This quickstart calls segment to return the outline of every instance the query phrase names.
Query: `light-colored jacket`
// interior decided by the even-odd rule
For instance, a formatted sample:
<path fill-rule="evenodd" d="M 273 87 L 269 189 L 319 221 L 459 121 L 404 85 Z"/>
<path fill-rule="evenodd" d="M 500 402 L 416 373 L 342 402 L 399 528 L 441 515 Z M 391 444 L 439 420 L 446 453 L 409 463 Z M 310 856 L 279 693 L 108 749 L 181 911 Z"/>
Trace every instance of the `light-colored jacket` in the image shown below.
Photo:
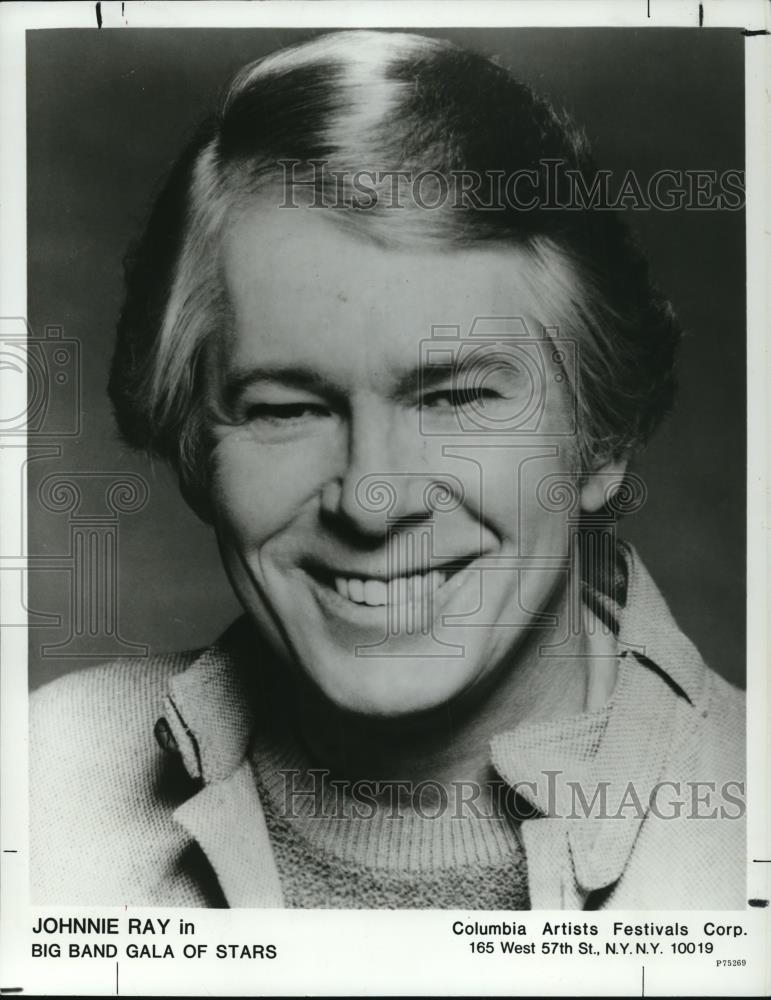
<path fill-rule="evenodd" d="M 240 647 L 245 626 L 242 620 L 206 651 L 157 657 L 141 664 L 128 659 L 74 673 L 46 686 L 33 696 L 30 736 L 31 847 L 32 900 L 35 904 L 283 907 L 282 890 L 248 752 L 254 721 Z M 745 717 L 743 694 L 706 667 L 695 647 L 678 629 L 663 599 L 633 549 L 625 547 L 629 585 L 618 637 L 622 654 L 608 722 L 590 763 L 577 763 L 564 736 L 571 720 L 526 724 L 496 735 L 490 745 L 497 772 L 536 807 L 519 828 L 526 855 L 532 908 L 725 909 L 746 906 L 746 847 L 744 819 Z"/>

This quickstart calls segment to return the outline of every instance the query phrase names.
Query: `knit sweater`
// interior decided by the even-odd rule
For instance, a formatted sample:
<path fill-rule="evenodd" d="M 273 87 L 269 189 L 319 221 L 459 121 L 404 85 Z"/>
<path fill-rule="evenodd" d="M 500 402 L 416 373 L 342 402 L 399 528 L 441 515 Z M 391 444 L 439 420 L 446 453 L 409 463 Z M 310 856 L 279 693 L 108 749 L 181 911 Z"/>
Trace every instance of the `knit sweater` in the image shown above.
<path fill-rule="evenodd" d="M 529 905 L 525 857 L 516 837 L 505 818 L 496 821 L 465 817 L 466 832 L 455 839 L 447 825 L 452 819 L 428 819 L 413 811 L 405 811 L 399 820 L 388 820 L 384 814 L 375 817 L 374 822 L 362 821 L 354 834 L 344 828 L 356 824 L 352 819 L 317 835 L 312 819 L 305 824 L 290 821 L 281 813 L 266 786 L 259 785 L 269 834 L 286 906 L 296 908 L 360 908 L 527 909 Z M 405 852 L 420 863 L 412 867 L 398 864 Z M 367 857 L 372 852 L 381 856 L 382 864 L 372 863 Z M 380 832 L 387 834 L 385 842 L 378 842 Z"/>
<path fill-rule="evenodd" d="M 337 780 L 315 762 L 286 728 L 261 715 L 258 735 L 250 752 L 286 906 L 322 908 L 424 908 L 511 910 L 529 908 L 526 859 L 519 839 L 511 789 L 492 772 L 491 797 L 482 807 L 450 802 L 446 793 L 399 796 L 393 783 L 384 782 L 382 789 L 365 782 L 364 795 L 357 795 L 357 783 Z M 608 721 L 609 707 L 577 717 L 569 736 L 573 744 L 569 752 L 574 761 L 591 762 Z"/>
<path fill-rule="evenodd" d="M 261 714 L 256 738 L 250 753 L 286 905 L 292 907 L 327 908 L 528 908 L 525 858 L 515 832 L 514 820 L 492 801 L 486 810 L 459 807 L 427 785 L 415 795 L 406 794 L 393 782 L 372 783 L 340 780 L 313 760 L 287 724 Z"/>
<path fill-rule="evenodd" d="M 497 774 L 532 808 L 527 819 L 482 830 L 467 823 L 459 842 L 449 823 L 389 836 L 382 822 L 367 826 L 288 823 L 276 803 L 278 765 L 287 752 L 260 732 L 243 644 L 243 623 L 206 651 L 158 657 L 143 663 L 125 660 L 70 675 L 43 688 L 31 699 L 31 896 L 37 904 L 262 907 L 324 905 L 353 906 L 352 884 L 364 890 L 360 905 L 421 906 L 432 893 L 437 905 L 525 906 L 522 882 L 526 863 L 527 892 L 532 908 L 733 908 L 745 906 L 745 834 L 741 804 L 744 775 L 744 711 L 742 694 L 708 669 L 676 624 L 637 555 L 627 546 L 628 599 L 618 627 L 619 671 L 611 700 L 597 712 L 521 725 L 491 735 L 490 760 Z M 717 791 L 694 819 L 692 783 L 707 781 Z M 602 799 L 602 810 L 577 808 L 576 787 L 595 806 Z M 475 894 L 475 877 L 485 884 Z"/>

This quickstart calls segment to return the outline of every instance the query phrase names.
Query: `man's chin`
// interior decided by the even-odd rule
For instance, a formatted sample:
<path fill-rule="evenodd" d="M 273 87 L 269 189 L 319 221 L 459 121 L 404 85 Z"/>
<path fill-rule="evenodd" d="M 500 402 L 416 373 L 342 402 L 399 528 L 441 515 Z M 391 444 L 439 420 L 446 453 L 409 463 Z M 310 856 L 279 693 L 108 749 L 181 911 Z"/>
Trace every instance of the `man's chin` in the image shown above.
<path fill-rule="evenodd" d="M 473 671 L 464 657 L 453 658 L 392 655 L 360 655 L 341 654 L 329 660 L 316 658 L 307 673 L 314 685 L 331 704 L 340 711 L 376 718 L 393 718 L 429 713 L 456 699 L 470 684 Z"/>

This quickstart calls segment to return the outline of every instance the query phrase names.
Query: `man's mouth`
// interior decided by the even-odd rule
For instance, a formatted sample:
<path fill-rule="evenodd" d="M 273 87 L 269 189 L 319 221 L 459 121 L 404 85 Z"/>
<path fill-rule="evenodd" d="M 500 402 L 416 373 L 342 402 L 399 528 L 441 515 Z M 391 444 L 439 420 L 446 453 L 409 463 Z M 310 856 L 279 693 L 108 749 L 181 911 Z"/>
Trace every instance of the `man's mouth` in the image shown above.
<path fill-rule="evenodd" d="M 388 578 L 362 575 L 348 575 L 337 570 L 316 566 L 308 567 L 308 572 L 317 582 L 334 591 L 342 598 L 356 605 L 379 607 L 405 605 L 419 601 L 424 601 L 474 561 L 474 555 L 444 562 L 437 568 L 426 568 L 412 573 Z"/>
<path fill-rule="evenodd" d="M 433 571 L 426 573 L 394 578 L 388 581 L 336 576 L 334 581 L 337 592 L 343 597 L 357 604 L 364 604 L 370 606 L 381 606 L 406 603 L 415 600 L 418 593 L 433 592 L 446 582 L 447 576 L 443 571 Z"/>

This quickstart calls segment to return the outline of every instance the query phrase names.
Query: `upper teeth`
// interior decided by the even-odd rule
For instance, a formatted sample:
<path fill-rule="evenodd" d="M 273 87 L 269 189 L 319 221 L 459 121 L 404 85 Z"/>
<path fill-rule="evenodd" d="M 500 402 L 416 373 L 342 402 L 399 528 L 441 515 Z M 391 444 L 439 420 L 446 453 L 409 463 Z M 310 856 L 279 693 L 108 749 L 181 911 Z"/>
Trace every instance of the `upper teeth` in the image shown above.
<path fill-rule="evenodd" d="M 341 596 L 356 603 L 374 606 L 403 603 L 413 599 L 422 592 L 436 589 L 446 581 L 447 573 L 440 571 L 434 571 L 424 574 L 418 574 L 407 577 L 399 577 L 386 581 L 370 579 L 335 577 L 336 589 Z"/>

